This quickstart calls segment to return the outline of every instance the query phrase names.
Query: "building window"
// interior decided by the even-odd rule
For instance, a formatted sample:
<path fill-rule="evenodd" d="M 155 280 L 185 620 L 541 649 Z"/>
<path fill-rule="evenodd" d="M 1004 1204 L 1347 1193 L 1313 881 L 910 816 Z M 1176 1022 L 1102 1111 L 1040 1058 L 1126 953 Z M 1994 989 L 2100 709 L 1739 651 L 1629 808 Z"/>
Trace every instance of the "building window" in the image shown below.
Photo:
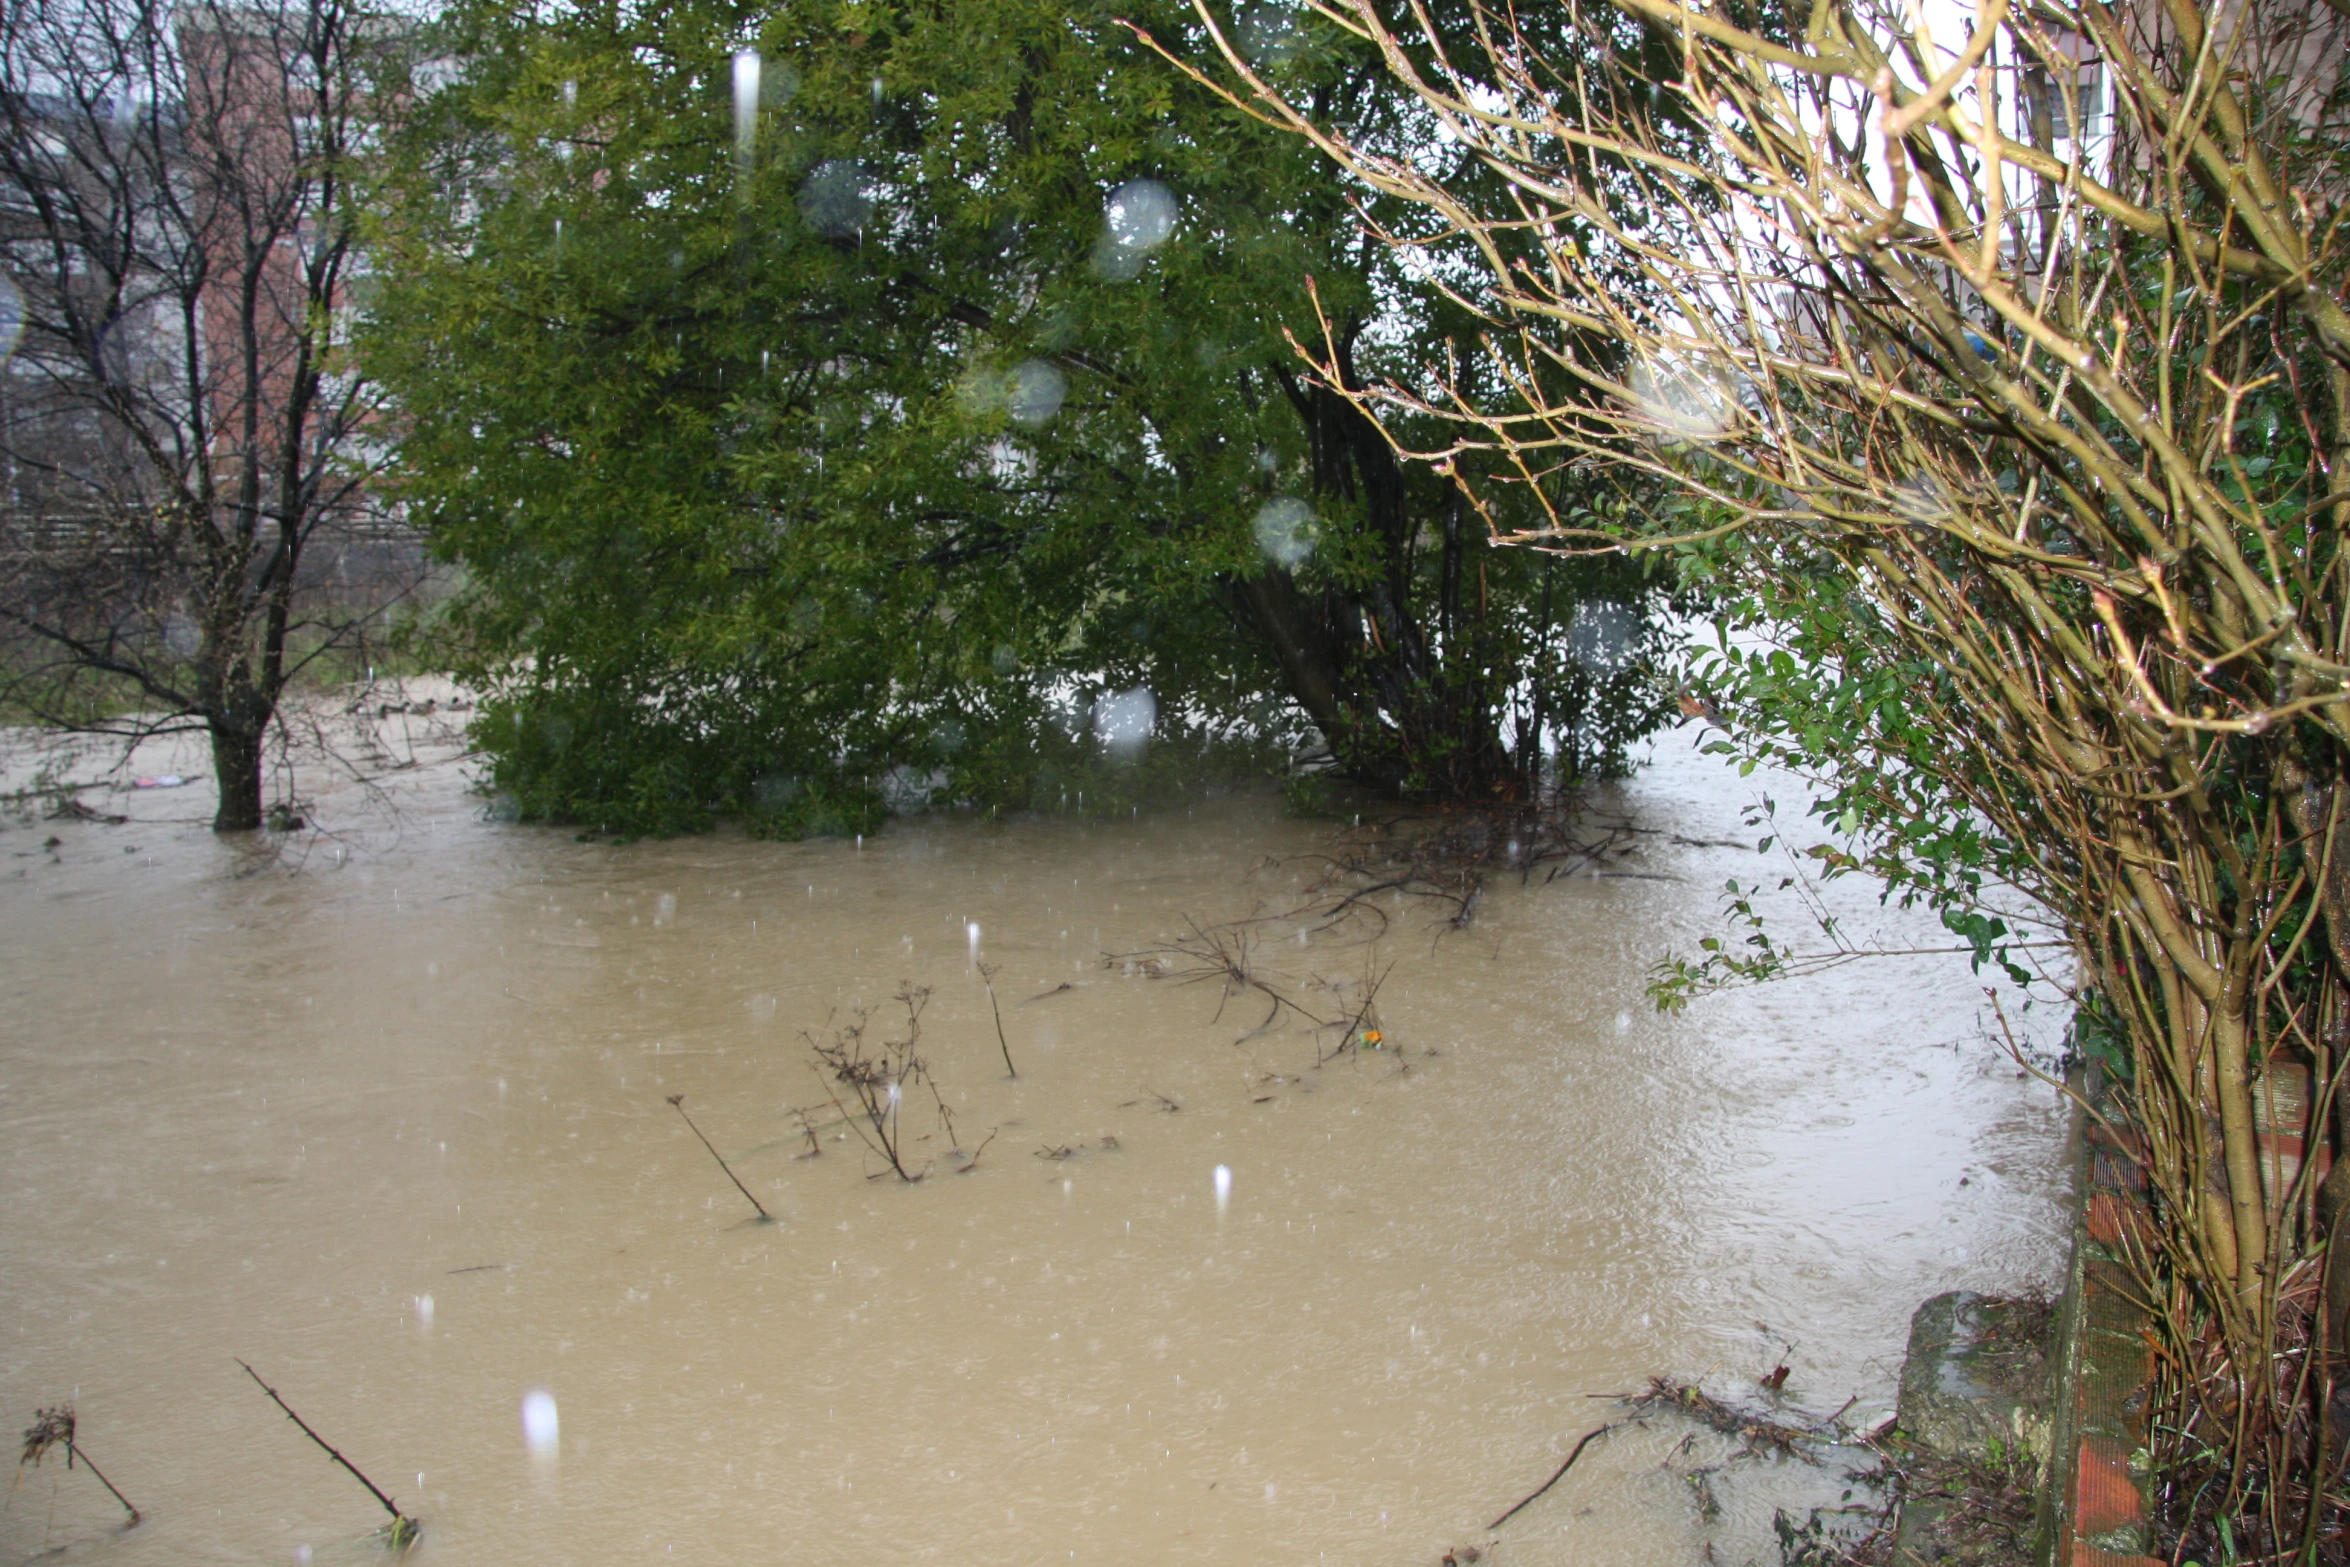
<path fill-rule="evenodd" d="M 2043 64 L 2026 67 L 2023 78 L 2027 101 L 2046 106 L 2054 141 L 2071 142 L 2097 135 L 2102 129 L 2105 109 L 2103 71 L 2100 61 L 2084 61 L 2070 71 L 2058 75 Z"/>

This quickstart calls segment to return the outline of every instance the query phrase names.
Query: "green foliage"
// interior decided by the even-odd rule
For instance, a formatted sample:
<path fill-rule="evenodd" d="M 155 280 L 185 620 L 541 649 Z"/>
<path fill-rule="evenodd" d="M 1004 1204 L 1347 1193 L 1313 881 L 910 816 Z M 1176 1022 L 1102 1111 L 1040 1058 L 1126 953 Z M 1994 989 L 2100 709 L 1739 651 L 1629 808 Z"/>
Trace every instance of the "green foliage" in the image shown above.
<path fill-rule="evenodd" d="M 1292 815 L 1309 818 L 1335 818 L 1340 812 L 1339 795 L 1332 772 L 1322 769 L 1299 769 L 1284 779 L 1282 790 L 1284 805 Z"/>
<path fill-rule="evenodd" d="M 1806 876 L 1825 883 L 1856 872 L 1876 880 L 1886 902 L 1931 910 L 1971 951 L 1977 970 L 1989 963 L 2020 985 L 2033 977 L 2019 956 L 2046 935 L 1984 908 L 1984 894 L 2027 868 L 2029 856 L 1966 807 L 1958 780 L 1973 782 L 1974 754 L 1954 746 L 1944 718 L 1950 675 L 1905 648 L 1866 586 L 1825 550 L 1809 555 L 1798 538 L 1758 552 L 1752 539 L 1727 538 L 1683 549 L 1684 573 L 1712 588 L 1718 615 L 1711 644 L 1691 649 L 1677 670 L 1685 688 L 1703 693 L 1726 720 L 1703 745 L 1708 753 L 1736 760 L 1745 774 L 1765 766 L 1796 773 L 1814 786 L 1804 825 L 1781 825 L 1770 802 L 1749 826 L 1768 825 L 1774 839 L 1797 832 L 1814 840 L 1799 851 Z M 1737 935 L 1701 943 L 1701 957 L 1668 959 L 1651 975 L 1651 998 L 1668 1010 L 1721 985 L 1779 977 L 1805 965 L 1788 941 L 1734 885 L 1724 907 Z M 1671 525 L 1695 531 L 1729 509 L 1694 500 L 1680 502 Z M 1834 921 L 1813 907 L 1810 924 L 1837 945 Z"/>
<path fill-rule="evenodd" d="M 1806 777 L 1818 787 L 1808 811 L 1817 839 L 1802 852 L 1821 881 L 1859 872 L 1877 880 L 1889 902 L 1928 909 L 1971 950 L 1977 970 L 1990 963 L 2019 985 L 2032 979 L 2022 954 L 2049 941 L 2046 926 L 2024 926 L 1983 906 L 1989 888 L 2037 889 L 2071 874 L 2061 841 L 2026 843 L 2003 834 L 1967 801 L 2030 794 L 2032 784 L 2000 772 L 1952 729 L 1956 685 L 1948 669 L 1920 659 L 1884 616 L 1875 586 L 1828 550 L 1783 535 L 1762 548 L 1751 537 L 1727 537 L 1681 550 L 1683 578 L 1707 586 L 1718 615 L 1712 645 L 1690 650 L 1677 671 L 1686 688 L 1703 692 L 1730 721 L 1705 747 L 1750 771 L 1766 764 Z M 2277 375 L 2238 400 L 2232 454 L 2224 484 L 2231 499 L 2257 507 L 2285 554 L 2328 563 L 2339 541 L 2314 513 L 2328 497 L 2326 469 L 2290 377 Z M 1659 965 L 1651 977 L 1651 997 L 1670 1010 L 1711 989 L 1783 975 L 1802 960 L 1746 899 L 1725 899 L 1736 936 Z M 1689 462 L 1712 496 L 1677 500 L 1659 514 L 1671 526 L 1693 532 L 1780 500 L 1695 453 Z M 2216 807 L 2250 822 L 2265 810 L 2271 784 L 2263 767 L 2229 760 L 2257 743 L 2251 737 L 2210 745 L 2207 796 Z M 2114 1022 L 2093 992 L 2083 992 L 2073 1046 L 2127 1082 L 2133 1068 Z M 2313 942 L 2291 947 L 2314 895 L 2298 888 L 2273 943 L 2302 979 L 2327 961 Z M 2155 247 L 2126 267 L 2152 309 L 2163 286 Z M 2054 602 L 2083 621 L 2093 619 L 2085 590 Z M 2086 554 L 2086 543 L 2055 530 L 2052 551 Z M 2107 410 L 2098 413 L 2109 439 L 2135 442 Z M 2183 353 L 2174 374 L 2200 374 L 2203 354 Z M 1997 476 L 1999 490 L 2016 495 L 2024 481 L 2012 470 Z"/>
<path fill-rule="evenodd" d="M 2093 1063 L 2113 1080 L 2128 1086 L 2135 1080 L 2135 1060 L 2126 1025 L 2108 999 L 2091 989 L 2078 993 L 2068 1041 L 2069 1054 L 2081 1060 Z"/>
<path fill-rule="evenodd" d="M 1162 771 L 1220 744 L 1245 768 L 1317 731 L 1351 774 L 1403 790 L 1459 794 L 1539 785 L 1538 729 L 1570 777 L 1610 773 L 1663 715 L 1655 670 L 1670 575 L 1630 561 L 1568 562 L 1493 550 L 1441 475 L 1399 464 L 1375 426 L 1302 378 L 1291 339 L 1342 333 L 1363 376 L 1408 375 L 1475 324 L 1351 221 L 1348 193 L 1306 147 L 1251 123 L 1172 71 L 1105 10 L 1040 0 L 762 11 L 726 2 L 565 9 L 473 0 L 444 23 L 462 76 L 436 93 L 389 186 L 369 361 L 408 410 L 401 483 L 440 551 L 470 574 L 456 611 L 470 676 L 497 690 L 476 735 L 522 813 L 615 831 L 687 831 L 723 814 L 800 821 L 758 803 L 760 779 L 794 778 L 831 822 L 892 768 L 947 772 L 946 797 L 1013 809 L 1057 802 L 1067 782 L 1129 803 L 1152 788 L 1050 721 L 1080 687 L 1150 688 L 1162 718 Z M 1318 22 L 1267 42 L 1277 69 L 1373 135 L 1406 140 L 1424 127 L 1364 55 Z M 1567 658 L 1585 604 L 1621 607 L 1602 658 Z M 748 143 L 733 124 L 734 51 L 760 53 Z M 1169 39 L 1197 30 L 1189 8 L 1165 2 L 1127 13 Z"/>

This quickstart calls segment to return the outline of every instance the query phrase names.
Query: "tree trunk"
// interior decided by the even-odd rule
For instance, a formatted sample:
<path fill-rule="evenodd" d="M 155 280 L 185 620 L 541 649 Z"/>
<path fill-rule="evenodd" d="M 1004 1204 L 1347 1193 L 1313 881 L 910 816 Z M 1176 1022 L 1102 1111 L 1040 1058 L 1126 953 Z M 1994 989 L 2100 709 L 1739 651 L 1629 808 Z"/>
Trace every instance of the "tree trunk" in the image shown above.
<path fill-rule="evenodd" d="M 212 830 L 219 833 L 258 830 L 263 824 L 262 791 L 263 744 L 267 726 L 242 727 L 214 720 L 209 729 L 219 799 Z"/>
<path fill-rule="evenodd" d="M 1326 630 L 1300 598 L 1287 572 L 1268 570 L 1257 576 L 1239 579 L 1235 584 L 1237 602 L 1274 653 L 1293 696 L 1322 733 L 1324 742 L 1335 748 L 1343 742 L 1348 722 L 1337 690 L 1340 680 Z"/>

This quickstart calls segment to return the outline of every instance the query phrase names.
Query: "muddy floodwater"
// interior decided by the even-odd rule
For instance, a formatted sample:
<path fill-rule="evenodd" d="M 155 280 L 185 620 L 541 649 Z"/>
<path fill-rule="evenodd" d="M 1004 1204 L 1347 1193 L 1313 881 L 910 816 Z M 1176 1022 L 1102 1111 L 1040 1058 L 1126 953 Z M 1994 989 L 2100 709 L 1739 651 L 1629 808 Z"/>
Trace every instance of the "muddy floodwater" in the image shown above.
<path fill-rule="evenodd" d="M 1837 1500 L 1835 1472 L 1751 1460 L 1667 1417 L 1611 1435 L 1495 1538 L 1486 1527 L 1650 1374 L 1695 1378 L 1735 1399 L 1783 1360 L 1791 1405 L 1868 1424 L 1890 1409 L 1909 1312 L 1940 1289 L 2045 1286 L 2057 1266 L 2061 1110 L 1993 1045 L 1983 983 L 1958 956 L 1876 960 L 1658 1015 L 1642 997 L 1650 964 L 1716 930 L 1723 879 L 1780 872 L 1739 818 L 1758 791 L 1679 733 L 1615 800 L 1646 832 L 1612 875 L 1495 891 L 1459 935 L 1400 905 L 1376 947 L 1277 920 L 1255 928 L 1255 963 L 1301 995 L 1384 968 L 1382 1047 L 1315 1064 L 1333 1041 L 1289 1022 L 1249 1039 L 1264 1008 L 1118 961 L 1187 929 L 1292 907 L 1331 831 L 1247 794 L 1126 821 L 910 819 L 866 841 L 756 842 L 732 835 L 616 846 L 492 820 L 447 745 L 382 778 L 388 799 L 318 780 L 313 830 L 258 847 L 214 841 L 202 788 L 84 794 L 129 822 L 33 821 L 0 834 L 0 1415 L 74 1398 L 86 1447 L 148 1517 L 127 1533 L 104 1491 L 56 1459 L 18 1473 L 0 1519 L 0 1558 L 131 1564 L 375 1562 L 382 1511 L 268 1404 L 231 1357 L 243 1357 L 425 1527 L 418 1563 L 1421 1563 L 1472 1542 L 1501 1564 L 1775 1563 L 1772 1510 Z M 797 1111 L 825 1097 L 807 1045 L 865 1005 L 886 1035 L 901 982 L 931 987 L 921 1046 L 975 1168 L 961 1174 L 925 1088 L 898 1111 L 919 1184 L 903 1184 L 839 1125 L 810 1140 Z M 1941 946 L 1852 888 L 1840 894 L 1857 934 Z M 675 1094 L 777 1222 L 762 1225 L 669 1103 Z M 974 958 L 991 965 L 1017 1079 L 1008 1077 Z"/>

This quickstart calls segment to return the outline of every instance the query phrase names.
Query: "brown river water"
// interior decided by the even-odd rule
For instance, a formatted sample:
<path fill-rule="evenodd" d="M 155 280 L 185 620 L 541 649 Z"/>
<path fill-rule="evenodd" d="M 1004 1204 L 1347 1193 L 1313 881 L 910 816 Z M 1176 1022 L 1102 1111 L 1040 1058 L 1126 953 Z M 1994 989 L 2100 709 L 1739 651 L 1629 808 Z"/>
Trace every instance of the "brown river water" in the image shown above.
<path fill-rule="evenodd" d="M 1404 907 L 1378 947 L 1264 925 L 1256 962 L 1299 991 L 1394 963 L 1378 999 L 1385 1048 L 1314 1064 L 1330 1041 L 1289 1025 L 1243 1041 L 1263 1010 L 1102 958 L 1291 903 L 1331 832 L 1250 794 L 1119 822 L 914 818 L 863 842 L 760 843 L 731 835 L 617 846 L 490 820 L 445 729 L 370 795 L 316 773 L 315 830 L 259 847 L 214 841 L 202 788 L 83 795 L 131 822 L 31 821 L 0 830 L 0 1415 L 74 1398 L 86 1449 L 148 1516 L 139 1528 L 57 1457 L 18 1473 L 0 1516 L 0 1559 L 125 1564 L 376 1562 L 381 1509 L 268 1405 L 239 1356 L 425 1526 L 418 1563 L 1421 1563 L 1473 1542 L 1496 1564 L 1775 1563 L 1772 1509 L 1837 1501 L 1839 1470 L 1748 1459 L 1668 1414 L 1610 1436 L 1496 1536 L 1485 1528 L 1650 1374 L 1761 1403 L 1754 1379 L 1784 1359 L 1790 1405 L 1870 1424 L 1890 1409 L 1909 1312 L 1940 1289 L 2045 1287 L 2059 1255 L 2060 1106 L 1994 1047 L 1980 980 L 1958 956 L 1880 959 L 1658 1015 L 1642 997 L 1649 964 L 1717 930 L 1722 880 L 1780 866 L 1731 840 L 1758 788 L 1672 734 L 1615 802 L 1649 833 L 1618 875 L 1495 891 L 1459 935 Z M 955 1174 L 925 1090 L 898 1121 L 928 1180 L 903 1185 L 837 1126 L 812 1159 L 795 1109 L 823 1098 L 805 1039 L 910 981 L 932 987 L 922 1045 L 977 1169 Z M 1857 932 L 1909 947 L 1948 939 L 1839 888 Z M 665 1099 L 674 1093 L 778 1222 L 762 1225 Z M 971 945 L 976 923 L 1019 1077 L 1008 1080 Z"/>

